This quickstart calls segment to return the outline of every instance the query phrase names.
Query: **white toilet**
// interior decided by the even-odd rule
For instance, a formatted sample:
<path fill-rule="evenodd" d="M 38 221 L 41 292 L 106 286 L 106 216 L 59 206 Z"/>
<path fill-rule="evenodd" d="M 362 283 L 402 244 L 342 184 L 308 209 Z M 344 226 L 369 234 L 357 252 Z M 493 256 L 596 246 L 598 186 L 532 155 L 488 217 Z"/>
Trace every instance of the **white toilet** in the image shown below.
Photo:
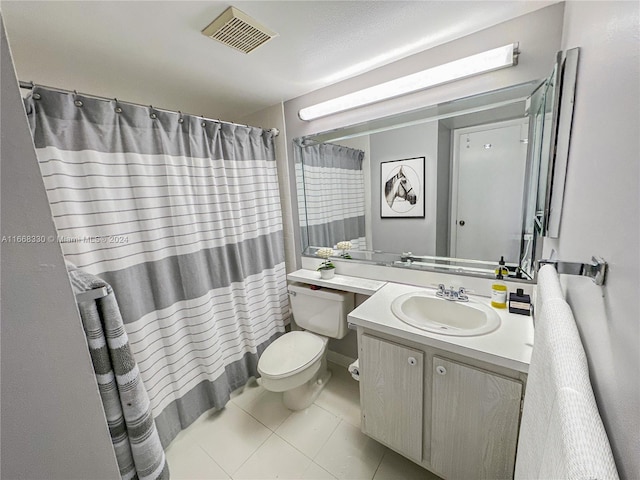
<path fill-rule="evenodd" d="M 354 293 L 325 289 L 313 290 L 307 285 L 292 284 L 288 286 L 295 324 L 306 331 L 292 331 L 283 335 L 266 348 L 258 362 L 258 371 L 261 376 L 261 383 L 265 389 L 275 392 L 283 392 L 283 402 L 290 410 L 300 410 L 309 407 L 317 397 L 331 375 L 326 365 L 326 354 L 328 337 L 342 339 L 347 333 L 347 314 L 354 309 Z"/>

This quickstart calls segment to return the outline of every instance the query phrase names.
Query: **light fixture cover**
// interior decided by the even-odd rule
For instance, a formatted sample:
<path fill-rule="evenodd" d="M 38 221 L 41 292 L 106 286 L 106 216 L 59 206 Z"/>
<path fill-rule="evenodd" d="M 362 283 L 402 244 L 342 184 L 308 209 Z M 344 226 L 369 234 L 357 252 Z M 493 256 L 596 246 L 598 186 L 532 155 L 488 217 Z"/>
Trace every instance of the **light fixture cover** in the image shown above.
<path fill-rule="evenodd" d="M 225 11 L 201 31 L 206 36 L 242 52 L 249 53 L 278 35 L 278 34 L 268 29 L 246 14 L 239 10 L 233 7 L 228 7 Z"/>
<path fill-rule="evenodd" d="M 308 121 L 347 110 L 367 105 L 456 80 L 512 66 L 517 64 L 518 43 L 507 45 L 447 63 L 345 95 L 304 108 L 299 111 L 299 117 L 303 120 Z"/>

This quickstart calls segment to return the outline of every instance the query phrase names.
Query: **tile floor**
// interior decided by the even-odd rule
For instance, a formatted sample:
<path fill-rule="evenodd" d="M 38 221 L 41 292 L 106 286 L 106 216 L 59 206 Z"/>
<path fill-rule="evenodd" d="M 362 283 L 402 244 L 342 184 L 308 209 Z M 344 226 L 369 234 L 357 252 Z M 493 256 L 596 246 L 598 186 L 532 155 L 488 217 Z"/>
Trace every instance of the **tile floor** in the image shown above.
<path fill-rule="evenodd" d="M 438 480 L 434 475 L 361 433 L 358 383 L 352 379 L 345 367 L 329 364 L 333 376 L 314 404 L 304 411 L 291 412 L 282 405 L 281 394 L 269 392 L 252 381 L 219 412 L 205 414 L 175 439 L 166 451 L 172 480 L 248 479 L 255 480 L 275 479 L 412 480 Z"/>

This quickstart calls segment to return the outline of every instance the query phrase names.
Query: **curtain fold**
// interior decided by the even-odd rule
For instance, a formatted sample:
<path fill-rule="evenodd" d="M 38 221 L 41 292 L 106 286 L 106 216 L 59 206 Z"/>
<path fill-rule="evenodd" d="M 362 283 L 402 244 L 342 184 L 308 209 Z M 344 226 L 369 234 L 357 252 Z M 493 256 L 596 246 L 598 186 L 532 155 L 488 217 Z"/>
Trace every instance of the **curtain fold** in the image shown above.
<path fill-rule="evenodd" d="M 294 147 L 300 218 L 303 238 L 308 240 L 310 246 L 321 247 L 334 247 L 340 241 L 350 240 L 354 250 L 366 250 L 364 173 L 362 167 L 364 155 L 363 151 L 338 145 L 323 143 L 307 145 L 296 143 Z"/>
<path fill-rule="evenodd" d="M 79 302 L 78 306 L 90 353 L 121 477 L 124 480 L 169 480 L 169 471 L 164 452 L 154 423 L 148 394 L 140 377 L 139 369 L 130 347 L 118 304 L 112 289 L 107 283 L 68 264 L 69 274 L 74 293 L 79 294 L 103 287 L 107 289 L 108 294 L 102 298 L 86 302 Z"/>
<path fill-rule="evenodd" d="M 43 179 L 65 257 L 78 267 L 107 281 L 116 293 L 129 341 L 149 396 L 161 441 L 165 446 L 207 409 L 224 407 L 230 392 L 244 384 L 250 376 L 257 376 L 257 360 L 264 349 L 283 332 L 288 313 L 282 221 L 272 134 L 261 129 L 220 123 L 190 116 L 36 87 L 26 102 Z"/>

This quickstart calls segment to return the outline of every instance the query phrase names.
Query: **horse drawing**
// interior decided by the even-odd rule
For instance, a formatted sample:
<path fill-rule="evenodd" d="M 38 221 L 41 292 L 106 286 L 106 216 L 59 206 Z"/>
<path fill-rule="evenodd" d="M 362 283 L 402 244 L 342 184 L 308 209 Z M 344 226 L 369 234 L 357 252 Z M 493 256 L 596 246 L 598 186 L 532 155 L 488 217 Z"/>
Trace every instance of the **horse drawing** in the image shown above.
<path fill-rule="evenodd" d="M 412 192 L 413 188 L 404 173 L 401 166 L 398 173 L 388 179 L 385 185 L 385 199 L 391 209 L 396 198 L 400 198 L 408 202 L 412 205 L 416 205 L 417 199 L 416 193 Z"/>

